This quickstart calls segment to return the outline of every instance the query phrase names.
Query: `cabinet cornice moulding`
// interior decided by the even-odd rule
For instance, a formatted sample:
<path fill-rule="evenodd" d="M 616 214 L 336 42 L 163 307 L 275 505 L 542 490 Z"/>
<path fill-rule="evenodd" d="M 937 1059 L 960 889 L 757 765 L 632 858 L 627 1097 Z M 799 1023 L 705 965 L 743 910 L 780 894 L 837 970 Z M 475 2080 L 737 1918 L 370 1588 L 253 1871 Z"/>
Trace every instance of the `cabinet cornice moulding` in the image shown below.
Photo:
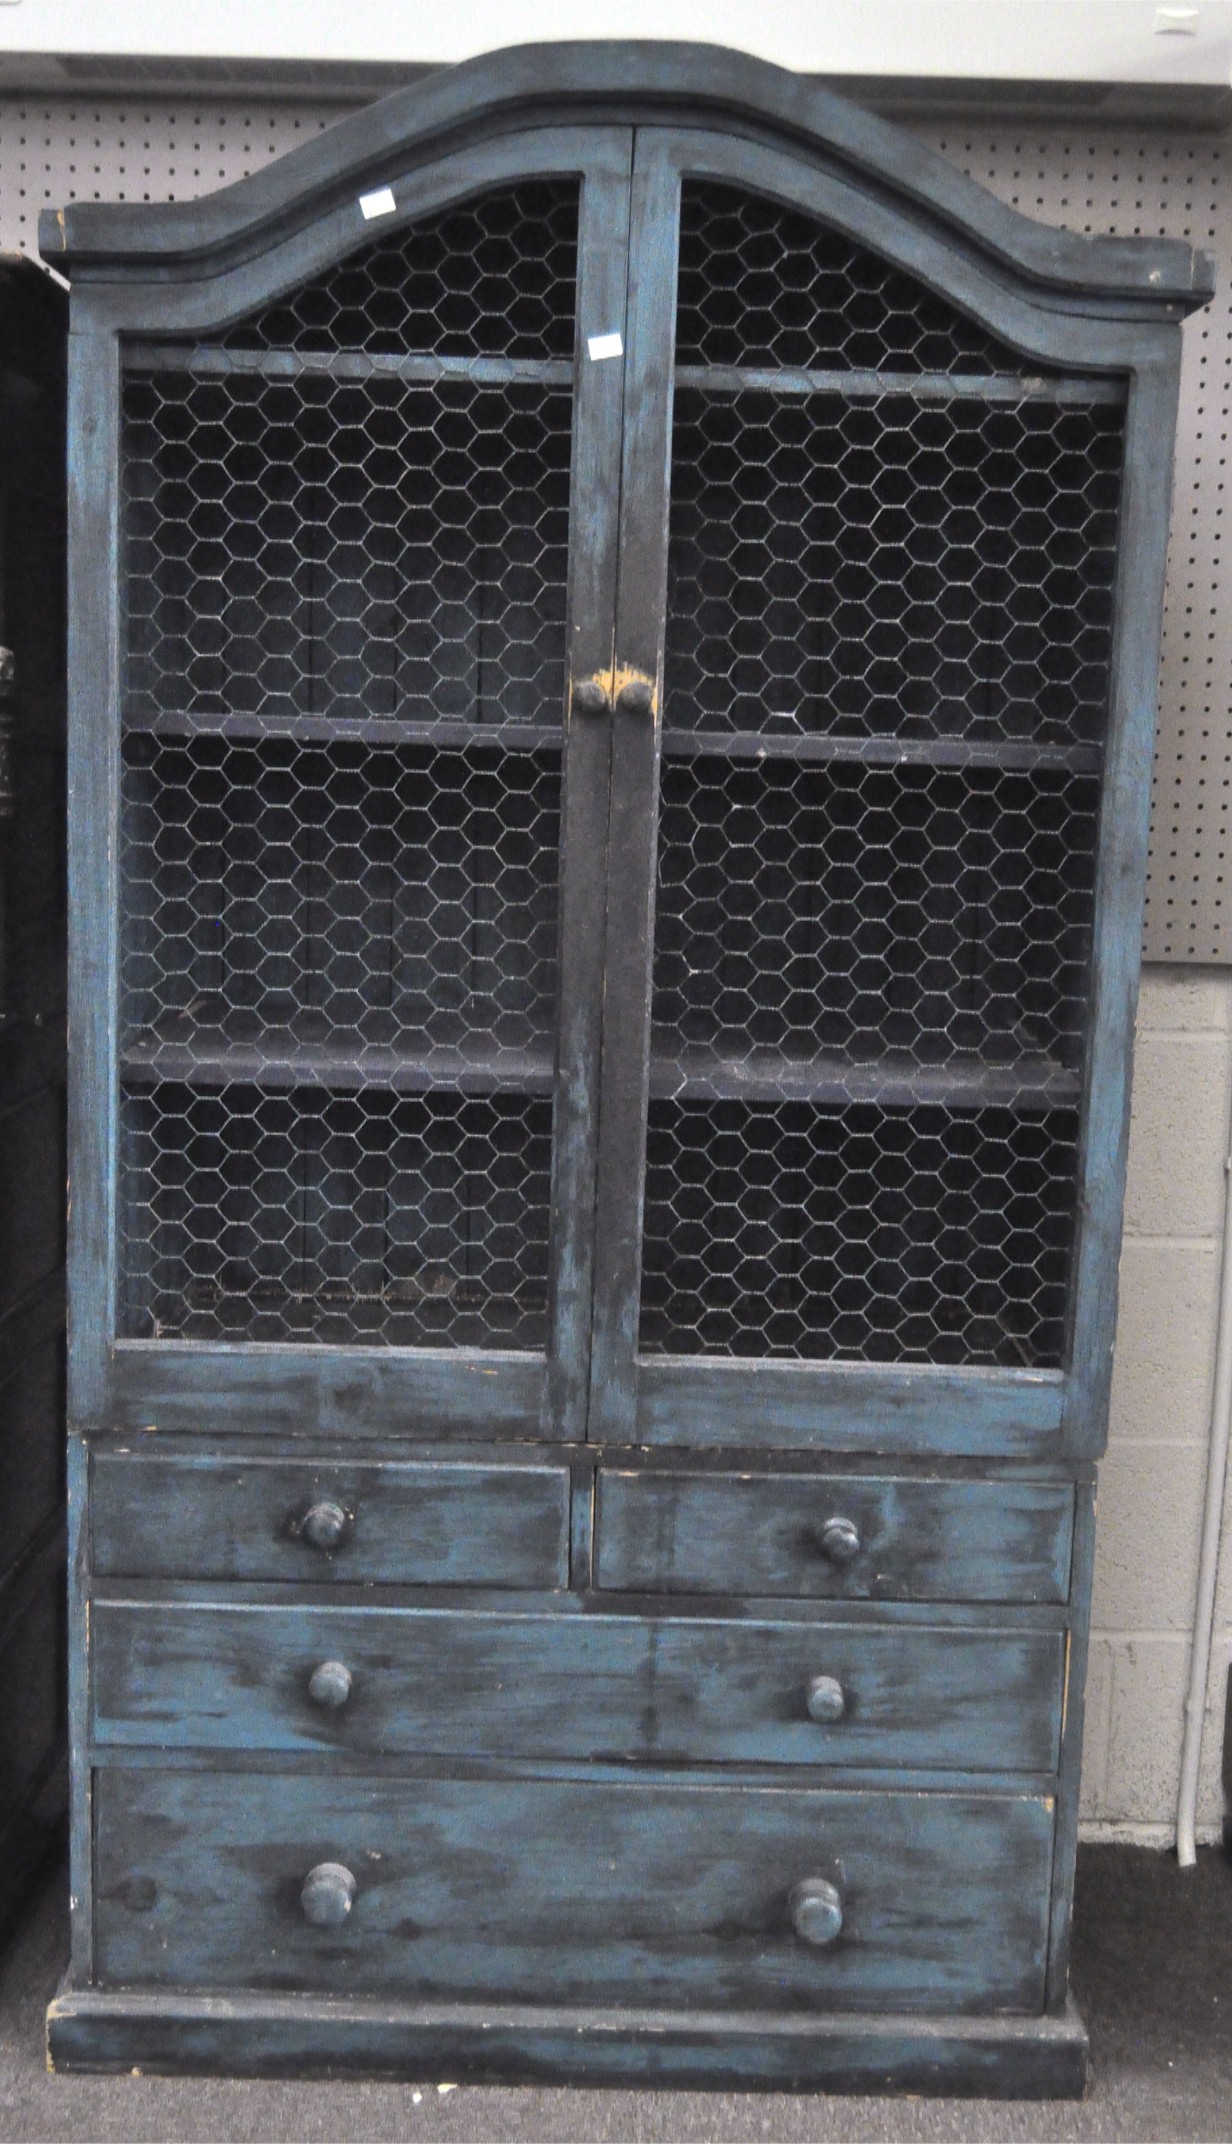
<path fill-rule="evenodd" d="M 601 118 L 619 122 L 722 123 L 806 155 L 883 198 L 1039 301 L 1063 304 L 1081 296 L 1084 309 L 1176 318 L 1208 300 L 1214 287 L 1211 256 L 1179 240 L 1095 238 L 1041 227 L 999 202 L 922 143 L 815 82 L 746 55 L 708 45 L 598 41 L 519 46 L 435 72 L 352 115 L 258 173 L 193 202 L 149 204 L 76 203 L 40 216 L 39 243 L 44 260 L 72 277 L 142 267 L 151 278 L 208 273 L 254 258 L 295 229 L 459 144 L 524 126 Z"/>

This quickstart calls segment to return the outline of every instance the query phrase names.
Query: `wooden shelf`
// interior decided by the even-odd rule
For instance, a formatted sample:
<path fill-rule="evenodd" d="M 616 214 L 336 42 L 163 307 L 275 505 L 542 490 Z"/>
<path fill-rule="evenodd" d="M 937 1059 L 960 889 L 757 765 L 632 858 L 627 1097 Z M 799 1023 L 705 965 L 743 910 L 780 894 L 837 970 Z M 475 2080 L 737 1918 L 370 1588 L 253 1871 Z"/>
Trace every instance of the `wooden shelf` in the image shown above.
<path fill-rule="evenodd" d="M 547 1336 L 546 1302 L 469 1293 L 462 1283 L 454 1296 L 425 1288 L 419 1297 L 413 1280 L 402 1280 L 373 1291 L 327 1284 L 300 1292 L 258 1280 L 249 1292 L 200 1285 L 192 1298 L 156 1297 L 149 1308 L 160 1338 L 204 1342 L 296 1342 L 327 1346 L 379 1345 L 392 1347 L 465 1348 L 543 1353 Z"/>
<path fill-rule="evenodd" d="M 478 1094 L 509 1092 L 545 1097 L 553 1091 L 553 1043 L 546 1034 L 533 1046 L 476 1033 L 453 1045 L 429 1045 L 412 1035 L 372 1042 L 307 1018 L 295 1027 L 244 1033 L 224 1025 L 198 1025 L 176 1018 L 132 1038 L 120 1059 L 124 1084 L 132 1088 L 172 1082 L 209 1090 L 240 1083 L 272 1090 L 307 1088 L 344 1092 L 422 1093 L 439 1090 Z M 991 1062 L 970 1054 L 926 1065 L 904 1050 L 859 1059 L 835 1048 L 810 1054 L 736 1047 L 735 1037 L 651 1050 L 650 1090 L 653 1099 L 736 1100 L 769 1104 L 798 1100 L 829 1104 L 868 1101 L 895 1108 L 936 1103 L 960 1108 L 1068 1106 L 1078 1101 L 1082 1075 L 1042 1052 L 1025 1053 L 1010 1062 Z"/>
<path fill-rule="evenodd" d="M 441 1089 L 464 1093 L 514 1092 L 548 1096 L 553 1087 L 553 1046 L 547 1035 L 535 1046 L 503 1043 L 499 1036 L 475 1034 L 453 1045 L 432 1045 L 413 1035 L 369 1042 L 354 1033 L 305 1020 L 293 1028 L 273 1028 L 246 1034 L 231 1027 L 199 1025 L 176 1018 L 134 1037 L 121 1052 L 121 1074 L 128 1087 L 175 1082 L 205 1089 L 245 1083 L 275 1090 L 314 1088 L 348 1093 L 364 1089 L 416 1094 Z"/>
<path fill-rule="evenodd" d="M 957 736 L 917 737 L 871 737 L 807 732 L 787 726 L 757 731 L 710 728 L 685 729 L 664 724 L 663 753 L 672 758 L 711 756 L 861 764 L 890 767 L 913 766 L 1098 774 L 1103 756 L 1099 745 L 965 739 Z M 183 739 L 215 735 L 253 743 L 276 737 L 321 744 L 352 741 L 381 746 L 420 745 L 446 749 L 561 750 L 565 733 L 560 723 L 486 722 L 410 718 L 396 715 L 315 715 L 282 707 L 258 711 L 132 710 L 125 715 L 125 734 Z"/>
<path fill-rule="evenodd" d="M 941 1063 L 924 1064 L 904 1050 L 860 1059 L 834 1049 L 807 1056 L 751 1049 L 737 1056 L 729 1043 L 680 1045 L 670 1052 L 651 1047 L 651 1099 L 739 1099 L 758 1104 L 801 1100 L 828 1104 L 871 1102 L 892 1108 L 933 1103 L 965 1109 L 985 1107 L 1047 1107 L 1073 1105 L 1081 1093 L 1081 1073 L 1042 1053 L 1025 1054 L 1008 1062 L 991 1062 L 975 1056 L 954 1056 Z"/>
<path fill-rule="evenodd" d="M 398 382 L 427 383 L 458 381 L 489 386 L 532 385 L 571 388 L 574 376 L 574 360 L 417 352 L 267 348 L 243 349 L 216 345 L 134 340 L 125 346 L 123 364 L 125 373 L 183 373 L 196 377 L 225 378 L 255 375 L 266 380 L 316 376 L 337 380 L 391 379 Z"/>
<path fill-rule="evenodd" d="M 1101 768 L 1103 755 L 1099 745 L 1035 743 L 1010 740 L 970 740 L 955 735 L 930 737 L 875 737 L 809 733 L 787 725 L 762 731 L 673 727 L 669 721 L 664 724 L 663 749 L 666 757 L 679 758 L 704 756 L 859 764 L 892 768 L 912 766 L 1015 772 L 1063 772 L 1095 775 Z"/>
<path fill-rule="evenodd" d="M 676 386 L 728 394 L 752 392 L 794 396 L 825 394 L 864 400 L 898 395 L 935 403 L 962 399 L 1014 404 L 1029 401 L 1062 405 L 1125 404 L 1128 385 L 1123 377 L 1024 374 L 988 374 L 843 368 L 742 367 L 678 365 L 675 370 Z"/>
<path fill-rule="evenodd" d="M 129 711 L 124 717 L 124 733 L 183 739 L 199 736 L 219 736 L 254 742 L 282 736 L 297 742 L 326 744 L 348 741 L 391 747 L 410 744 L 451 749 L 491 748 L 526 751 L 562 748 L 562 724 L 423 719 L 392 715 L 315 715 L 280 706 L 257 711 Z"/>

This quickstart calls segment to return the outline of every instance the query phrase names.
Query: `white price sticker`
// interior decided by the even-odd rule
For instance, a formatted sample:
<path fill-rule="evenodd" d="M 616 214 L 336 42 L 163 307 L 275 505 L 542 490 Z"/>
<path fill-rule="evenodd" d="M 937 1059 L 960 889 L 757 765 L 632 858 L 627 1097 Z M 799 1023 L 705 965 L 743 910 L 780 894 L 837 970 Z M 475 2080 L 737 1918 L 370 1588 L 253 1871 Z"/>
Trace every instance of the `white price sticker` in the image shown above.
<path fill-rule="evenodd" d="M 623 353 L 623 342 L 620 333 L 612 333 L 588 336 L 588 351 L 590 359 L 594 361 L 621 357 Z"/>
<path fill-rule="evenodd" d="M 372 192 L 359 197 L 359 206 L 366 221 L 396 212 L 396 203 L 392 190 L 387 187 Z"/>

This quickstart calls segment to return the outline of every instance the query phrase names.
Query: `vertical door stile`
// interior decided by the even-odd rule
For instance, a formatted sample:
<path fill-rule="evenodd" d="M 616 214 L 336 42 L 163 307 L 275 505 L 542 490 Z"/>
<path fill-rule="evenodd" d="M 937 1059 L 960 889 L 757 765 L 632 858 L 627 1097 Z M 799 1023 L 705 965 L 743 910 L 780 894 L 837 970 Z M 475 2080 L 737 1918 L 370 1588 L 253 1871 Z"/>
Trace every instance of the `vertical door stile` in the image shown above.
<path fill-rule="evenodd" d="M 680 179 L 669 136 L 645 129 L 636 137 L 631 198 L 629 299 L 620 516 L 620 571 L 617 601 L 603 1038 L 603 1068 L 595 1231 L 595 1288 L 589 1437 L 627 1443 L 634 1434 L 642 1197 L 650 1065 L 650 1020 L 662 687 Z"/>
<path fill-rule="evenodd" d="M 565 745 L 561 834 L 558 1013 L 550 1221 L 551 1261 L 548 1362 L 540 1424 L 544 1436 L 575 1439 L 584 1434 L 591 1333 L 594 1215 L 612 721 L 576 690 L 587 683 L 610 687 L 616 607 L 625 365 L 609 358 L 591 359 L 589 339 L 617 334 L 626 342 L 632 133 L 612 130 L 605 138 L 606 152 L 584 175 L 580 208 L 564 727 Z"/>

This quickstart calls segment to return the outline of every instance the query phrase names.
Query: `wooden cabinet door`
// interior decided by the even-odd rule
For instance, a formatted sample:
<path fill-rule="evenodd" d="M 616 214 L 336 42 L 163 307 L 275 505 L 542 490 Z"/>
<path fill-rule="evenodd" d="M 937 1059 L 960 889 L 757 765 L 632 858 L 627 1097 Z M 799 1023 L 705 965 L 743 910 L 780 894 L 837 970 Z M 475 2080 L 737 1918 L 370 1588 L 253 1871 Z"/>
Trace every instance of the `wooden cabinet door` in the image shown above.
<path fill-rule="evenodd" d="M 74 1131 L 77 1417 L 191 1429 L 221 1390 L 233 1419 L 266 1427 L 964 1451 L 1045 1458 L 1095 1448 L 1110 1367 L 1154 637 L 1130 585 L 1156 586 L 1160 520 L 1141 480 L 1176 384 L 1148 326 L 1036 304 L 984 262 L 974 233 L 919 220 L 854 174 L 731 133 L 571 124 L 493 136 L 283 234 L 255 263 L 84 293 L 73 392 L 84 481 L 76 519 L 74 877 L 80 914 Z M 115 544 L 120 602 L 91 568 Z"/>
<path fill-rule="evenodd" d="M 610 720 L 622 395 L 626 292 L 630 131 L 566 127 L 504 137 L 450 157 L 287 238 L 249 270 L 121 299 L 117 428 L 108 392 L 116 316 L 78 376 L 78 399 L 115 444 L 121 604 L 104 628 L 80 630 L 77 694 L 118 674 L 114 749 L 79 746 L 112 791 L 120 854 L 114 879 L 95 824 L 77 823 L 85 931 L 114 962 L 117 1112 L 81 1110 L 76 1176 L 91 1207 L 79 1230 L 80 1362 L 108 1335 L 78 1387 L 105 1421 L 192 1427 L 217 1406 L 259 1426 L 581 1436 L 586 1400 Z M 87 1256 L 114 1182 L 113 1264 L 99 1273 Z"/>
<path fill-rule="evenodd" d="M 847 180 L 734 138 L 641 130 L 636 147 L 616 664 L 630 688 L 616 701 L 590 1436 L 610 1440 L 1055 1453 L 1075 1338 L 1103 1283 L 1075 1288 L 1113 1146 L 1091 1083 L 1090 1008 L 1137 926 L 1109 871 L 1115 820 L 1100 841 L 1101 772 L 1114 766 L 1119 718 L 1114 641 L 1127 387 L 1094 329 L 1011 300 L 962 248 L 924 237 Z M 1104 1072 L 1114 1111 L 1120 1073 Z"/>

